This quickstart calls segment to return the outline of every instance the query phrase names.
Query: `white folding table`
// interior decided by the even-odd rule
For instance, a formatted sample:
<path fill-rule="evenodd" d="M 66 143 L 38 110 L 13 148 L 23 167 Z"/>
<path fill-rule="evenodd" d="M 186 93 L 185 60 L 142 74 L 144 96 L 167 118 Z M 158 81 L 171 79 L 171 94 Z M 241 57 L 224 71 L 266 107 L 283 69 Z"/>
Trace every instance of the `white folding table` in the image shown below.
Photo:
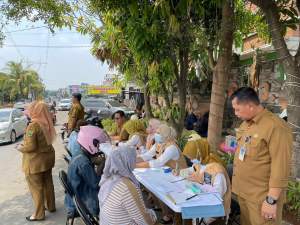
<path fill-rule="evenodd" d="M 183 220 L 188 219 L 193 219 L 215 217 L 220 217 L 225 216 L 224 208 L 221 199 L 216 196 L 216 199 L 213 199 L 213 203 L 206 199 L 212 199 L 212 193 L 204 193 L 200 198 L 196 198 L 178 203 L 174 202 L 174 198 L 170 197 L 170 192 L 173 196 L 181 193 L 185 187 L 182 182 L 189 182 L 184 180 L 169 173 L 164 173 L 163 169 L 156 169 L 148 168 L 146 169 L 135 169 L 134 173 L 138 181 L 146 188 L 165 204 L 176 213 L 180 213 Z M 204 195 L 207 194 L 207 197 Z"/>

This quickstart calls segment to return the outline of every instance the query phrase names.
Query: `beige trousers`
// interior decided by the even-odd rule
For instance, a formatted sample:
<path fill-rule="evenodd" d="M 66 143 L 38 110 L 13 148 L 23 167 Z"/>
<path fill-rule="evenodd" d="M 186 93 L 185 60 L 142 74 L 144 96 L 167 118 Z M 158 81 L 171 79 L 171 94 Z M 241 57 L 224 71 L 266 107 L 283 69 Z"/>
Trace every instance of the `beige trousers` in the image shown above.
<path fill-rule="evenodd" d="M 52 212 L 56 210 L 55 203 L 55 198 L 53 182 L 52 177 L 52 169 L 49 170 L 44 172 L 43 172 L 35 174 L 27 174 L 26 176 L 26 180 L 33 199 L 34 204 L 35 208 L 35 211 L 33 215 L 37 219 L 43 219 L 45 216 L 45 207 L 51 212 Z"/>

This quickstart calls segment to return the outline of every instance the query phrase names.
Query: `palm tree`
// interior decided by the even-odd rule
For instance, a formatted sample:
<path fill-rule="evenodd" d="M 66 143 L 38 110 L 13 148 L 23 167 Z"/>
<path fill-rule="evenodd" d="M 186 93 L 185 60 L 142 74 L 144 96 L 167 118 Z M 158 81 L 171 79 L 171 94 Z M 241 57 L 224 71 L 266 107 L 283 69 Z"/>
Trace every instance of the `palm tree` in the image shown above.
<path fill-rule="evenodd" d="M 24 68 L 21 62 L 19 63 L 11 61 L 9 62 L 8 62 L 6 67 L 7 73 L 2 73 L 5 74 L 5 79 L 3 79 L 2 86 L 4 86 L 0 89 L 4 92 L 4 90 L 10 101 L 13 101 L 17 99 L 27 99 L 29 95 L 29 94 L 36 97 L 41 95 L 45 89 L 43 84 L 37 72 L 31 69 L 24 69 Z"/>
<path fill-rule="evenodd" d="M 6 82 L 8 78 L 7 74 L 6 74 L 2 72 L 0 72 L 0 102 L 2 105 L 5 101 L 5 97 L 7 96 L 7 88 L 5 86 Z"/>
<path fill-rule="evenodd" d="M 6 64 L 8 73 L 7 73 L 9 77 L 8 84 L 11 88 L 10 94 L 11 92 L 11 98 L 18 98 L 16 99 L 24 98 L 23 92 L 24 86 L 24 77 L 25 71 L 23 67 L 21 62 L 19 63 L 11 61 Z"/>

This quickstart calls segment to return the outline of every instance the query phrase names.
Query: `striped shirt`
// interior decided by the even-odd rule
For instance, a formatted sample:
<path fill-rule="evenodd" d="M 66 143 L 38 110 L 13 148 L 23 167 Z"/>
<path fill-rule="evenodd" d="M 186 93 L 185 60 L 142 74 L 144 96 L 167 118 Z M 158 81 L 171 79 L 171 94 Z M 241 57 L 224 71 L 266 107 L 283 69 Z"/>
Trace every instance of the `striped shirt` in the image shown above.
<path fill-rule="evenodd" d="M 115 185 L 111 192 L 106 199 L 103 205 L 100 209 L 100 225 L 151 225 L 155 224 L 156 217 L 153 211 L 146 208 L 143 201 L 141 191 L 133 185 L 129 187 L 126 185 L 124 181 L 122 181 Z"/>

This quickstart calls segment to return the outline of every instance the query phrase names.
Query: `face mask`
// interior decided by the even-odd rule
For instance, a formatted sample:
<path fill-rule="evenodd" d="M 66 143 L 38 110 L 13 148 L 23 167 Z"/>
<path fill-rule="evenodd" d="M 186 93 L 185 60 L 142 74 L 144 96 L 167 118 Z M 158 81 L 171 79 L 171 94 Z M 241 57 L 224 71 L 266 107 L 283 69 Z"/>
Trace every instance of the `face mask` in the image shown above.
<path fill-rule="evenodd" d="M 163 139 L 161 135 L 156 133 L 154 135 L 155 142 L 160 144 L 163 143 Z"/>
<path fill-rule="evenodd" d="M 194 159 L 190 161 L 194 164 L 199 164 L 200 165 L 201 164 L 201 160 L 195 159 Z"/>

